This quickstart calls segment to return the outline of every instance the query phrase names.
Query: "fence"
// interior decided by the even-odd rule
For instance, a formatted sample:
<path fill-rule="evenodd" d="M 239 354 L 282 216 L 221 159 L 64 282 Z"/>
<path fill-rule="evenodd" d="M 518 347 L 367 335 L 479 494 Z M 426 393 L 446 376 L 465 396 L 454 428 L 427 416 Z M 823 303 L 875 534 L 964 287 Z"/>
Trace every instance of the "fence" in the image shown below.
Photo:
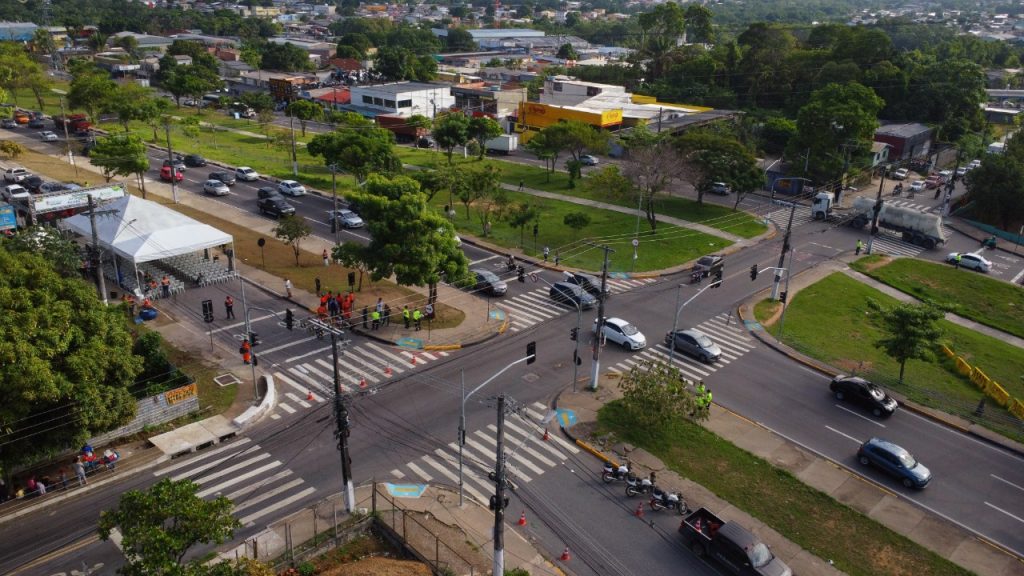
<path fill-rule="evenodd" d="M 955 362 L 957 371 L 962 375 L 966 376 L 988 396 L 993 399 L 1001 406 L 1005 408 L 1012 414 L 1018 418 L 1024 419 L 1024 402 L 1014 398 L 1000 385 L 991 379 L 977 366 L 973 367 L 948 347 L 943 344 L 942 349 L 945 355 Z"/>

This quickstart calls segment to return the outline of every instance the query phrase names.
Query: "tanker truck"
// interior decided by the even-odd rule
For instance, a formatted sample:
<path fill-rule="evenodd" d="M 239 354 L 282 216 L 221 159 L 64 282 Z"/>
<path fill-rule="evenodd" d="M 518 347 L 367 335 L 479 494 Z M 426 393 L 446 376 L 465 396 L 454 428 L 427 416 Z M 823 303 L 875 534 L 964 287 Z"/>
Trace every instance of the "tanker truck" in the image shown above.
<path fill-rule="evenodd" d="M 883 203 L 878 220 L 878 226 L 901 234 L 903 240 L 928 249 L 934 248 L 947 240 L 942 227 L 942 220 L 939 215 L 910 208 Z M 821 192 L 815 196 L 811 210 L 815 219 L 827 220 L 833 217 L 840 217 L 856 228 L 862 228 L 871 222 L 876 200 L 866 197 L 856 197 L 851 208 L 837 210 L 834 200 L 834 194 L 830 192 Z"/>

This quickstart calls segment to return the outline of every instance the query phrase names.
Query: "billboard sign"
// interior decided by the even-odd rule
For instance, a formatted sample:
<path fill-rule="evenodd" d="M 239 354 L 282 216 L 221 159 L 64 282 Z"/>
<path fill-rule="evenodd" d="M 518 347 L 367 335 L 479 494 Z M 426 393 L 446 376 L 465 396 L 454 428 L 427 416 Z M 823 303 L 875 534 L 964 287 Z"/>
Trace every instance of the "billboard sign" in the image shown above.
<path fill-rule="evenodd" d="M 36 215 L 52 212 L 74 210 L 87 207 L 89 202 L 87 198 L 91 195 L 98 204 L 107 201 L 123 197 L 127 194 L 124 185 L 115 184 L 71 191 L 62 191 L 57 193 L 35 197 L 33 208 Z"/>
<path fill-rule="evenodd" d="M 0 204 L 0 230 L 7 230 L 16 228 L 17 226 L 16 216 L 14 207 L 9 204 Z"/>

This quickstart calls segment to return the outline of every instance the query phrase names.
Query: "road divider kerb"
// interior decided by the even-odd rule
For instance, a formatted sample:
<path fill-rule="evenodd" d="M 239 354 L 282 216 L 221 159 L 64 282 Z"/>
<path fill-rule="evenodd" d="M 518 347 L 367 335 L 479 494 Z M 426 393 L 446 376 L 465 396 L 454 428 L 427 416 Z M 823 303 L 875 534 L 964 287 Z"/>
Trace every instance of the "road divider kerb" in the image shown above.
<path fill-rule="evenodd" d="M 428 351 L 444 351 L 457 350 L 461 349 L 462 345 L 460 344 L 448 344 L 446 345 L 425 345 L 421 350 Z"/>

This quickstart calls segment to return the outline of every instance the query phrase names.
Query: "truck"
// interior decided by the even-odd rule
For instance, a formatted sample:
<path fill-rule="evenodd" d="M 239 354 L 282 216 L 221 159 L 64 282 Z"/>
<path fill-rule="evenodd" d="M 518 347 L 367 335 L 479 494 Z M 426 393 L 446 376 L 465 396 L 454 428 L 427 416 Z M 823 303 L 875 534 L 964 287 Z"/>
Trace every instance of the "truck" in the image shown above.
<path fill-rule="evenodd" d="M 484 144 L 485 149 L 490 153 L 496 153 L 506 155 L 517 150 L 519 140 L 517 135 L 511 134 L 505 134 L 486 140 Z"/>
<path fill-rule="evenodd" d="M 900 233 L 903 240 L 931 250 L 947 241 L 942 225 L 942 220 L 939 215 L 925 212 L 910 208 L 883 203 L 878 219 L 878 227 Z M 853 228 L 862 228 L 873 220 L 875 200 L 867 197 L 857 197 L 848 211 L 843 211 L 842 216 Z M 813 217 L 817 220 L 827 220 L 839 215 L 832 192 L 819 192 L 814 198 L 811 209 Z"/>
<path fill-rule="evenodd" d="M 376 122 L 379 127 L 389 130 L 395 134 L 396 142 L 401 143 L 412 143 L 416 142 L 421 138 L 425 138 L 429 132 L 426 128 L 412 125 L 410 123 L 410 119 L 403 116 L 382 114 L 376 116 Z"/>
<path fill-rule="evenodd" d="M 88 119 L 87 115 L 79 113 L 80 114 L 58 115 L 52 117 L 56 130 L 63 130 L 66 128 L 69 133 L 82 132 L 89 130 L 92 126 Z"/>
<path fill-rule="evenodd" d="M 770 548 L 749 531 L 735 522 L 726 522 L 707 509 L 702 507 L 688 515 L 682 520 L 678 530 L 682 535 L 685 545 L 698 556 L 707 556 L 716 560 L 732 574 L 747 576 L 792 576 L 792 570 L 771 552 Z"/>

